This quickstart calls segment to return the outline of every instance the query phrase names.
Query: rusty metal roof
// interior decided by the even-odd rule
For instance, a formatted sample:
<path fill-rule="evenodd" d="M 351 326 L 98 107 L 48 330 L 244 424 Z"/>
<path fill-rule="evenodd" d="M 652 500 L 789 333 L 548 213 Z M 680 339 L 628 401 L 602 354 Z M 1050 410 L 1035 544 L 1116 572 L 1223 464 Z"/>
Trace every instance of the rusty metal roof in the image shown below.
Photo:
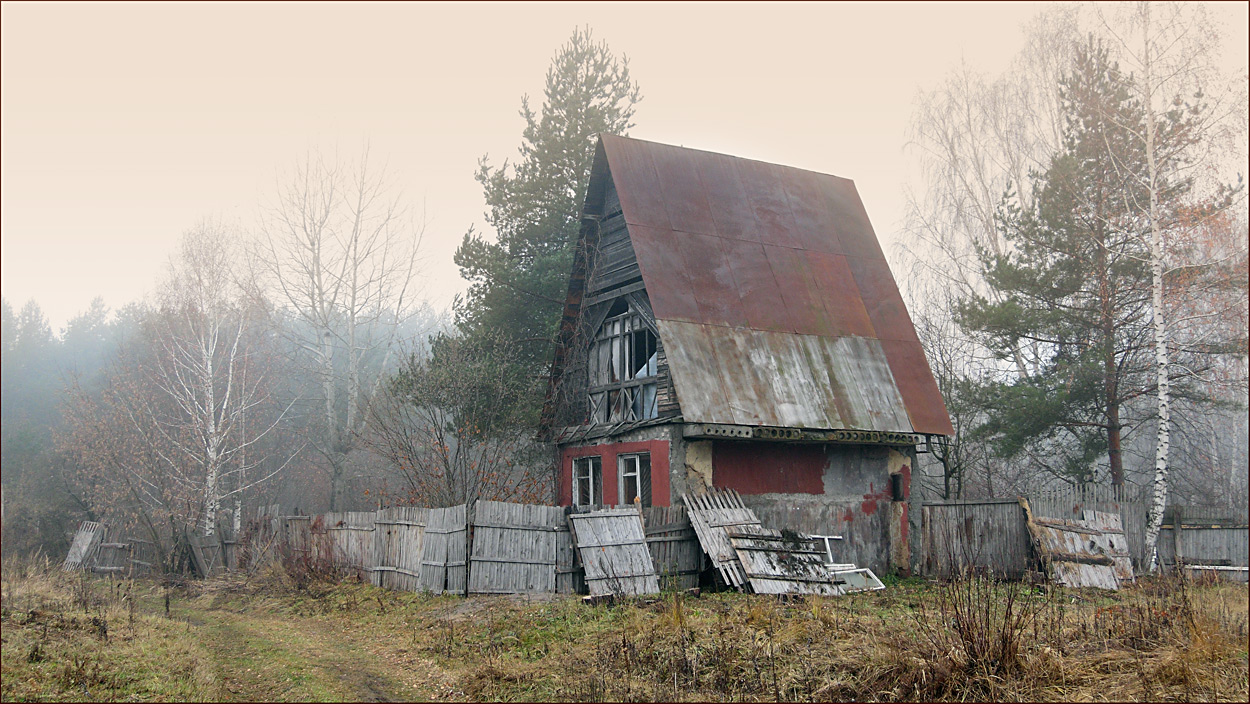
<path fill-rule="evenodd" d="M 593 180 L 612 177 L 670 364 L 683 416 L 687 421 L 789 427 L 953 434 L 951 423 L 903 301 L 854 184 L 848 179 L 758 161 L 603 134 Z"/>

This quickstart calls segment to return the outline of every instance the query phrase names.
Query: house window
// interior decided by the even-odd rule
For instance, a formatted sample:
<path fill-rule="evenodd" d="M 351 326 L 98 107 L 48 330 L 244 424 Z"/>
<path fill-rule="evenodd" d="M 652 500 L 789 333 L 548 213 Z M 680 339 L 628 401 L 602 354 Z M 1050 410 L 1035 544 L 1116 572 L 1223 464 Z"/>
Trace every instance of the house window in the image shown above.
<path fill-rule="evenodd" d="M 650 457 L 648 453 L 622 455 L 618 457 L 618 473 L 620 484 L 620 492 L 621 502 L 627 504 L 632 503 L 636 497 L 640 499 L 642 507 L 648 507 L 652 506 L 651 493 L 651 468 Z"/>
<path fill-rule="evenodd" d="M 602 481 L 601 458 L 596 456 L 577 458 L 573 459 L 573 504 L 577 506 L 602 505 Z"/>
<path fill-rule="evenodd" d="M 588 360 L 589 388 L 588 420 L 590 424 L 615 423 L 652 419 L 658 417 L 657 398 L 657 374 L 658 342 L 656 337 L 637 314 L 623 302 L 619 301 L 604 322 L 590 347 Z"/>

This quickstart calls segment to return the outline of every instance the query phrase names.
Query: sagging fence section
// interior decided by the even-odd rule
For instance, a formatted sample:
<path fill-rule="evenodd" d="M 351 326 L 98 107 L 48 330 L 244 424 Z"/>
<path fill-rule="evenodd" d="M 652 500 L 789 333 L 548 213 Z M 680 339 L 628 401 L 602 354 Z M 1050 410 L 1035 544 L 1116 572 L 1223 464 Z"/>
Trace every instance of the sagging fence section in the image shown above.
<path fill-rule="evenodd" d="M 1081 530 L 1080 524 L 1097 514 L 1118 517 L 1117 527 L 1108 545 L 1115 544 L 1114 557 L 1107 547 L 1093 558 L 1105 557 L 1113 562 L 1123 554 L 1138 573 L 1149 569 L 1150 558 L 1145 549 L 1147 511 L 1145 502 L 1115 487 L 1090 487 L 1036 493 L 1025 497 L 958 501 L 926 502 L 921 505 L 920 573 L 943 579 L 965 568 L 1017 580 L 1042 567 L 1043 555 L 1029 529 L 1029 514 L 1041 523 L 1070 524 Z M 1158 558 L 1163 570 L 1174 570 L 1179 566 L 1192 572 L 1220 572 L 1223 577 L 1246 582 L 1250 549 L 1246 516 L 1223 510 L 1169 507 L 1157 542 Z"/>
<path fill-rule="evenodd" d="M 590 515 L 561 507 L 478 500 L 475 504 L 440 508 L 397 507 L 371 512 L 329 513 L 316 516 L 266 516 L 258 518 L 247 546 L 254 560 L 275 559 L 353 574 L 383 588 L 453 594 L 580 593 L 587 591 L 587 570 L 574 537 L 575 523 Z M 624 591 L 640 593 L 658 585 L 683 589 L 697 586 L 703 563 L 703 552 L 683 507 L 628 507 L 597 512 L 596 522 L 632 519 L 639 525 L 634 542 L 644 550 L 627 565 L 613 563 L 599 571 L 592 569 L 591 581 L 612 582 L 604 593 L 631 582 L 630 578 L 650 576 L 650 581 Z M 612 532 L 621 526 L 608 525 L 596 549 L 620 551 L 624 539 Z M 583 543 L 599 525 L 592 522 L 583 525 Z"/>

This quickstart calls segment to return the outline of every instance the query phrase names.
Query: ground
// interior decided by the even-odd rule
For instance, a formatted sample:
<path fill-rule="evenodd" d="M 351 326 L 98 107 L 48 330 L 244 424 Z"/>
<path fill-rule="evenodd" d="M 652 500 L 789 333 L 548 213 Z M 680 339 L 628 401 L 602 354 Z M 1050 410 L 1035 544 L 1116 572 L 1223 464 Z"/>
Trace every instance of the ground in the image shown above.
<path fill-rule="evenodd" d="M 7 563 L 3 569 L 2 692 L 3 701 L 60 700 L 384 701 L 399 700 L 1139 700 L 1247 700 L 1247 588 L 1243 585 L 1197 585 L 1157 579 L 1122 592 L 1078 591 L 968 579 L 940 585 L 917 580 L 892 581 L 886 591 L 839 598 L 790 599 L 738 594 L 676 594 L 591 607 L 574 597 L 441 597 L 384 590 L 353 580 L 292 579 L 280 570 L 165 588 L 153 580 L 109 580 L 59 572 L 55 565 Z"/>

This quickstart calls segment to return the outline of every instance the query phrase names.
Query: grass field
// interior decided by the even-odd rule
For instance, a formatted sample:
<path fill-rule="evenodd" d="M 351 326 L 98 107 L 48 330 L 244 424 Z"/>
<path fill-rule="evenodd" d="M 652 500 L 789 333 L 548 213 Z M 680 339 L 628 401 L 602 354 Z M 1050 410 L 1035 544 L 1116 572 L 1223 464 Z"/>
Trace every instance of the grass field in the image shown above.
<path fill-rule="evenodd" d="M 381 590 L 355 581 L 293 581 L 280 571 L 169 588 L 153 581 L 101 579 L 59 572 L 56 565 L 10 562 L 3 569 L 1 657 L 3 701 L 110 700 L 360 701 L 419 700 L 854 700 L 1245 701 L 1249 698 L 1246 586 L 1202 585 L 1155 579 L 1118 593 L 1053 589 L 970 578 L 942 585 L 907 579 L 880 593 L 794 600 L 735 594 L 680 595 L 588 607 L 576 598 L 440 597 Z"/>

